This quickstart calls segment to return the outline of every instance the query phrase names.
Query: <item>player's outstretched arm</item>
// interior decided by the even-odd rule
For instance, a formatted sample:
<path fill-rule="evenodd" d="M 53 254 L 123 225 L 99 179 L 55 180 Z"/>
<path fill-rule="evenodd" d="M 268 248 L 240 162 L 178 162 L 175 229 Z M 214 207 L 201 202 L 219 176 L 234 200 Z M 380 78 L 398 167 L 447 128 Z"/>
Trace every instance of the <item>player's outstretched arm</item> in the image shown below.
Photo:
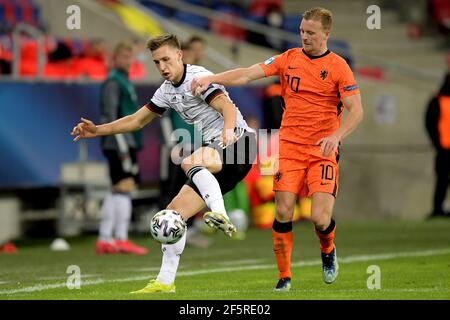
<path fill-rule="evenodd" d="M 255 64 L 247 68 L 239 68 L 220 73 L 218 74 L 210 75 L 193 79 L 191 86 L 191 90 L 194 95 L 196 95 L 206 90 L 212 82 L 213 83 L 220 84 L 226 86 L 237 86 L 244 85 L 252 81 L 265 77 L 265 73 L 259 64 Z"/>
<path fill-rule="evenodd" d="M 75 136 L 74 141 L 86 138 L 91 138 L 99 136 L 109 135 L 122 133 L 131 132 L 141 129 L 147 124 L 155 118 L 157 114 L 153 112 L 145 106 L 139 109 L 138 111 L 131 115 L 119 119 L 112 122 L 100 125 L 96 125 L 91 121 L 87 119 L 81 118 L 81 122 L 76 125 L 70 135 Z"/>
<path fill-rule="evenodd" d="M 340 142 L 345 138 L 353 131 L 354 131 L 359 124 L 362 120 L 363 116 L 363 112 L 360 94 L 356 94 L 351 96 L 345 97 L 342 101 L 345 107 L 348 111 L 347 115 L 345 119 L 339 128 L 331 135 L 323 138 L 319 140 L 316 144 L 321 146 L 321 151 L 322 155 L 326 157 L 332 155 L 336 151 L 338 147 Z"/>

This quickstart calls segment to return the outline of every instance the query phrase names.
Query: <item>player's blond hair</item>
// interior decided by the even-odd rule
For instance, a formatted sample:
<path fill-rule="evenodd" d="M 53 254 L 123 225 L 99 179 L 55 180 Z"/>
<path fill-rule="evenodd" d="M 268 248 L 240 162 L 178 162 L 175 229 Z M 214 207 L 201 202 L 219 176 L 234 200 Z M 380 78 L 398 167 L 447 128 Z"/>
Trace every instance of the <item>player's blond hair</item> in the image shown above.
<path fill-rule="evenodd" d="M 312 9 L 306 10 L 303 14 L 303 19 L 310 20 L 320 21 L 322 25 L 323 30 L 326 32 L 331 30 L 332 24 L 332 15 L 331 11 L 321 7 L 317 7 Z"/>
<path fill-rule="evenodd" d="M 127 41 L 121 41 L 114 47 L 113 54 L 115 56 L 119 54 L 120 52 L 125 51 L 132 52 L 134 48 L 132 43 Z"/>
<path fill-rule="evenodd" d="M 150 51 L 154 51 L 163 46 L 164 45 L 169 45 L 177 49 L 181 49 L 181 46 L 179 41 L 176 35 L 172 34 L 167 34 L 159 36 L 149 39 L 147 43 L 147 47 Z"/>

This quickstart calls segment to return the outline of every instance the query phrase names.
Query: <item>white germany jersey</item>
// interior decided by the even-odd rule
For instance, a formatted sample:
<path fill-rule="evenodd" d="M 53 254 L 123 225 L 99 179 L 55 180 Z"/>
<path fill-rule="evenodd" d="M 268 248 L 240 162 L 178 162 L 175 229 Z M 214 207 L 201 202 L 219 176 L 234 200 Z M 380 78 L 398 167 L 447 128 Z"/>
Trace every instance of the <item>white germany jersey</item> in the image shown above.
<path fill-rule="evenodd" d="M 162 84 L 154 94 L 147 106 L 151 110 L 161 115 L 165 111 L 170 108 L 174 109 L 181 117 L 184 121 L 195 126 L 198 131 L 202 133 L 203 141 L 208 142 L 219 137 L 223 129 L 224 123 L 222 115 L 208 104 L 219 94 L 225 94 L 229 99 L 229 95 L 224 86 L 215 84 L 211 84 L 201 95 L 195 96 L 191 93 L 191 83 L 194 78 L 213 74 L 210 71 L 200 66 L 187 64 L 185 66 L 183 76 L 179 84 L 175 85 L 171 82 L 167 80 Z M 236 108 L 236 127 L 242 129 L 253 132 L 248 126 L 238 108 Z"/>

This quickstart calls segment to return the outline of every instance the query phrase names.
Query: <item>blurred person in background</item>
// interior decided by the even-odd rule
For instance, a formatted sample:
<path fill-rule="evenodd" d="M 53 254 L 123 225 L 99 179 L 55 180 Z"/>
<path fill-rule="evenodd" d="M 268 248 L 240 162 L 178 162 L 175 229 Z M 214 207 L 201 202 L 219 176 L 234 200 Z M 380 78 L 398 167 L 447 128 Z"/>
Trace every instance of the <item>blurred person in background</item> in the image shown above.
<path fill-rule="evenodd" d="M 439 91 L 430 101 L 427 107 L 426 114 L 426 128 L 432 143 L 436 151 L 435 166 L 436 182 L 433 200 L 433 210 L 430 217 L 441 217 L 443 216 L 450 217 L 450 212 L 446 212 L 443 207 L 450 180 L 450 92 L 450 53 L 447 58 L 449 67 L 444 79 L 444 81 Z"/>
<path fill-rule="evenodd" d="M 134 81 L 138 80 L 141 81 L 146 79 L 147 73 L 147 69 L 146 64 L 148 57 L 146 52 L 145 41 L 139 38 L 133 39 L 133 43 L 135 50 L 135 59 L 132 64 L 130 69 L 129 76 L 130 80 Z"/>
<path fill-rule="evenodd" d="M 186 64 L 191 64 L 198 65 L 202 64 L 202 60 L 204 59 L 205 53 L 205 40 L 198 36 L 194 35 L 187 41 L 182 45 L 183 57 L 183 62 Z"/>
<path fill-rule="evenodd" d="M 131 193 L 134 189 L 139 176 L 139 170 L 137 162 L 137 153 L 141 146 L 141 130 L 133 133 L 125 133 L 102 137 L 101 142 L 102 150 L 108 161 L 110 177 L 112 182 L 112 191 L 106 195 L 101 210 L 102 217 L 100 223 L 99 238 L 96 244 L 96 254 L 130 253 L 140 255 L 148 254 L 148 249 L 136 245 L 128 239 L 128 230 L 132 212 L 132 206 Z M 113 54 L 113 69 L 108 73 L 108 77 L 101 87 L 101 123 L 107 123 L 132 114 L 136 112 L 139 107 L 134 87 L 129 80 L 129 71 L 134 59 L 134 48 L 132 44 L 125 42 L 121 42 L 115 48 Z"/>

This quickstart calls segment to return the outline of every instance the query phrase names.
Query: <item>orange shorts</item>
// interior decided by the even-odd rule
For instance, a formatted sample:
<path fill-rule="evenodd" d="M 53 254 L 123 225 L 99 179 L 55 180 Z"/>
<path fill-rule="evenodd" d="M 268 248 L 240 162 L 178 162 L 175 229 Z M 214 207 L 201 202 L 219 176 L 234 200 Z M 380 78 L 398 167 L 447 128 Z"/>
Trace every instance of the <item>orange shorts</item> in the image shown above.
<path fill-rule="evenodd" d="M 320 146 L 310 145 L 304 145 L 286 141 L 280 141 L 279 158 L 277 170 L 274 176 L 273 191 L 289 191 L 302 197 L 307 196 L 311 196 L 316 192 L 320 192 L 329 193 L 336 197 L 338 190 L 339 167 L 338 164 L 338 152 L 331 156 L 327 157 L 322 156 L 320 152 Z"/>

